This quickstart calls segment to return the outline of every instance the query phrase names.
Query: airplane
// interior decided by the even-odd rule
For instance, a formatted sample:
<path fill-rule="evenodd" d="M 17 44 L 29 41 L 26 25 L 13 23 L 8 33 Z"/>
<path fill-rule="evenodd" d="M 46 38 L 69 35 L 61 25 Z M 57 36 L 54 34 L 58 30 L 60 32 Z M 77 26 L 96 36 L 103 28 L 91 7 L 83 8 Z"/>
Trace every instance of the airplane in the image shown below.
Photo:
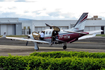
<path fill-rule="evenodd" d="M 9 37 L 5 37 L 8 39 L 13 39 L 18 40 L 27 41 L 26 45 L 28 45 L 28 41 L 32 41 L 34 44 L 34 48 L 35 50 L 39 50 L 38 42 L 39 43 L 46 43 L 50 45 L 50 46 L 54 44 L 63 44 L 63 49 L 66 49 L 67 47 L 67 43 L 71 43 L 76 41 L 88 38 L 95 37 L 96 35 L 96 33 L 101 32 L 103 31 L 101 30 L 92 31 L 84 32 L 85 24 L 84 26 L 85 22 L 86 18 L 87 20 L 88 14 L 89 13 L 83 13 L 79 19 L 76 23 L 71 29 L 63 30 L 56 26 L 52 26 L 48 24 L 45 23 L 47 27 L 48 25 L 49 29 L 47 29 L 43 30 L 44 34 L 44 40 L 40 40 L 40 34 L 34 31 L 35 32 L 32 32 L 29 36 L 28 34 L 28 39 L 23 38 Z"/>

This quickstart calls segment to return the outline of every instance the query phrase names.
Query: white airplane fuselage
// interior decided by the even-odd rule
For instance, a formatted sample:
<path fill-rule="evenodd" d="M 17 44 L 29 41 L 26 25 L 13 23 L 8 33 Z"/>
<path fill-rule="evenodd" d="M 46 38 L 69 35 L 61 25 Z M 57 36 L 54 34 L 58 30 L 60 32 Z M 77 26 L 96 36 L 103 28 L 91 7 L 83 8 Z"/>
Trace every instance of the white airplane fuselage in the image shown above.
<path fill-rule="evenodd" d="M 56 43 L 59 43 L 57 44 L 62 43 L 69 42 L 67 43 L 71 42 L 70 43 L 75 41 L 79 39 L 78 38 L 89 33 L 85 32 L 82 32 L 86 34 L 73 33 L 72 32 L 70 33 L 71 32 L 66 32 L 61 30 L 58 32 L 59 31 L 54 31 L 54 29 L 47 29 L 45 30 L 44 31 L 44 41 L 52 42 L 56 41 Z M 32 36 L 32 33 L 31 36 L 30 34 L 31 39 L 35 39 L 34 36 Z M 36 33 L 33 34 L 34 35 L 36 35 Z"/>

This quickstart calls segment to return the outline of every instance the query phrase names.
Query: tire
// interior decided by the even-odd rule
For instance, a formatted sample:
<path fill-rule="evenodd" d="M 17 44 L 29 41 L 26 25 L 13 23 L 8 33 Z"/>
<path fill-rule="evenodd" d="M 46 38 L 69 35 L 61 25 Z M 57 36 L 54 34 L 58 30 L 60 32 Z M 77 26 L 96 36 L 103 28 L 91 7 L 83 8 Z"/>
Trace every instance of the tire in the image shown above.
<path fill-rule="evenodd" d="M 68 47 L 64 45 L 63 48 L 64 50 Z"/>

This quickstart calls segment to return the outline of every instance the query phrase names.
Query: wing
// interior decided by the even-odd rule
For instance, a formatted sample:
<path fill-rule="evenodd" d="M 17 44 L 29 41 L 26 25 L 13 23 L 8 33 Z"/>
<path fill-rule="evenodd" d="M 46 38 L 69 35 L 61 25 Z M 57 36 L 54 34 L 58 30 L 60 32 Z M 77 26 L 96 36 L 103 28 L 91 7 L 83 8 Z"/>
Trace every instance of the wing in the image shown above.
<path fill-rule="evenodd" d="M 49 45 L 49 42 L 45 41 L 37 40 L 27 39 L 23 38 L 11 37 L 5 37 L 8 39 L 12 39 L 24 41 L 29 41 L 42 43 L 48 43 Z"/>

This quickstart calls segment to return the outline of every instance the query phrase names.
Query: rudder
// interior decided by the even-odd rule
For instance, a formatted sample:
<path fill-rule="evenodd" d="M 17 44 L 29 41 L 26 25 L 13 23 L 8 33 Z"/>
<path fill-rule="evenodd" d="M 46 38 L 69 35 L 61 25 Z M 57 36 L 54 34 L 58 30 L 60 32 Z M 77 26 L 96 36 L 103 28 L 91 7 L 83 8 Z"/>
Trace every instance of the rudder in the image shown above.
<path fill-rule="evenodd" d="M 79 32 L 84 31 L 85 25 L 83 22 L 87 19 L 88 15 L 88 13 L 83 13 L 79 19 L 73 27 L 73 29 L 72 27 L 73 31 Z"/>

